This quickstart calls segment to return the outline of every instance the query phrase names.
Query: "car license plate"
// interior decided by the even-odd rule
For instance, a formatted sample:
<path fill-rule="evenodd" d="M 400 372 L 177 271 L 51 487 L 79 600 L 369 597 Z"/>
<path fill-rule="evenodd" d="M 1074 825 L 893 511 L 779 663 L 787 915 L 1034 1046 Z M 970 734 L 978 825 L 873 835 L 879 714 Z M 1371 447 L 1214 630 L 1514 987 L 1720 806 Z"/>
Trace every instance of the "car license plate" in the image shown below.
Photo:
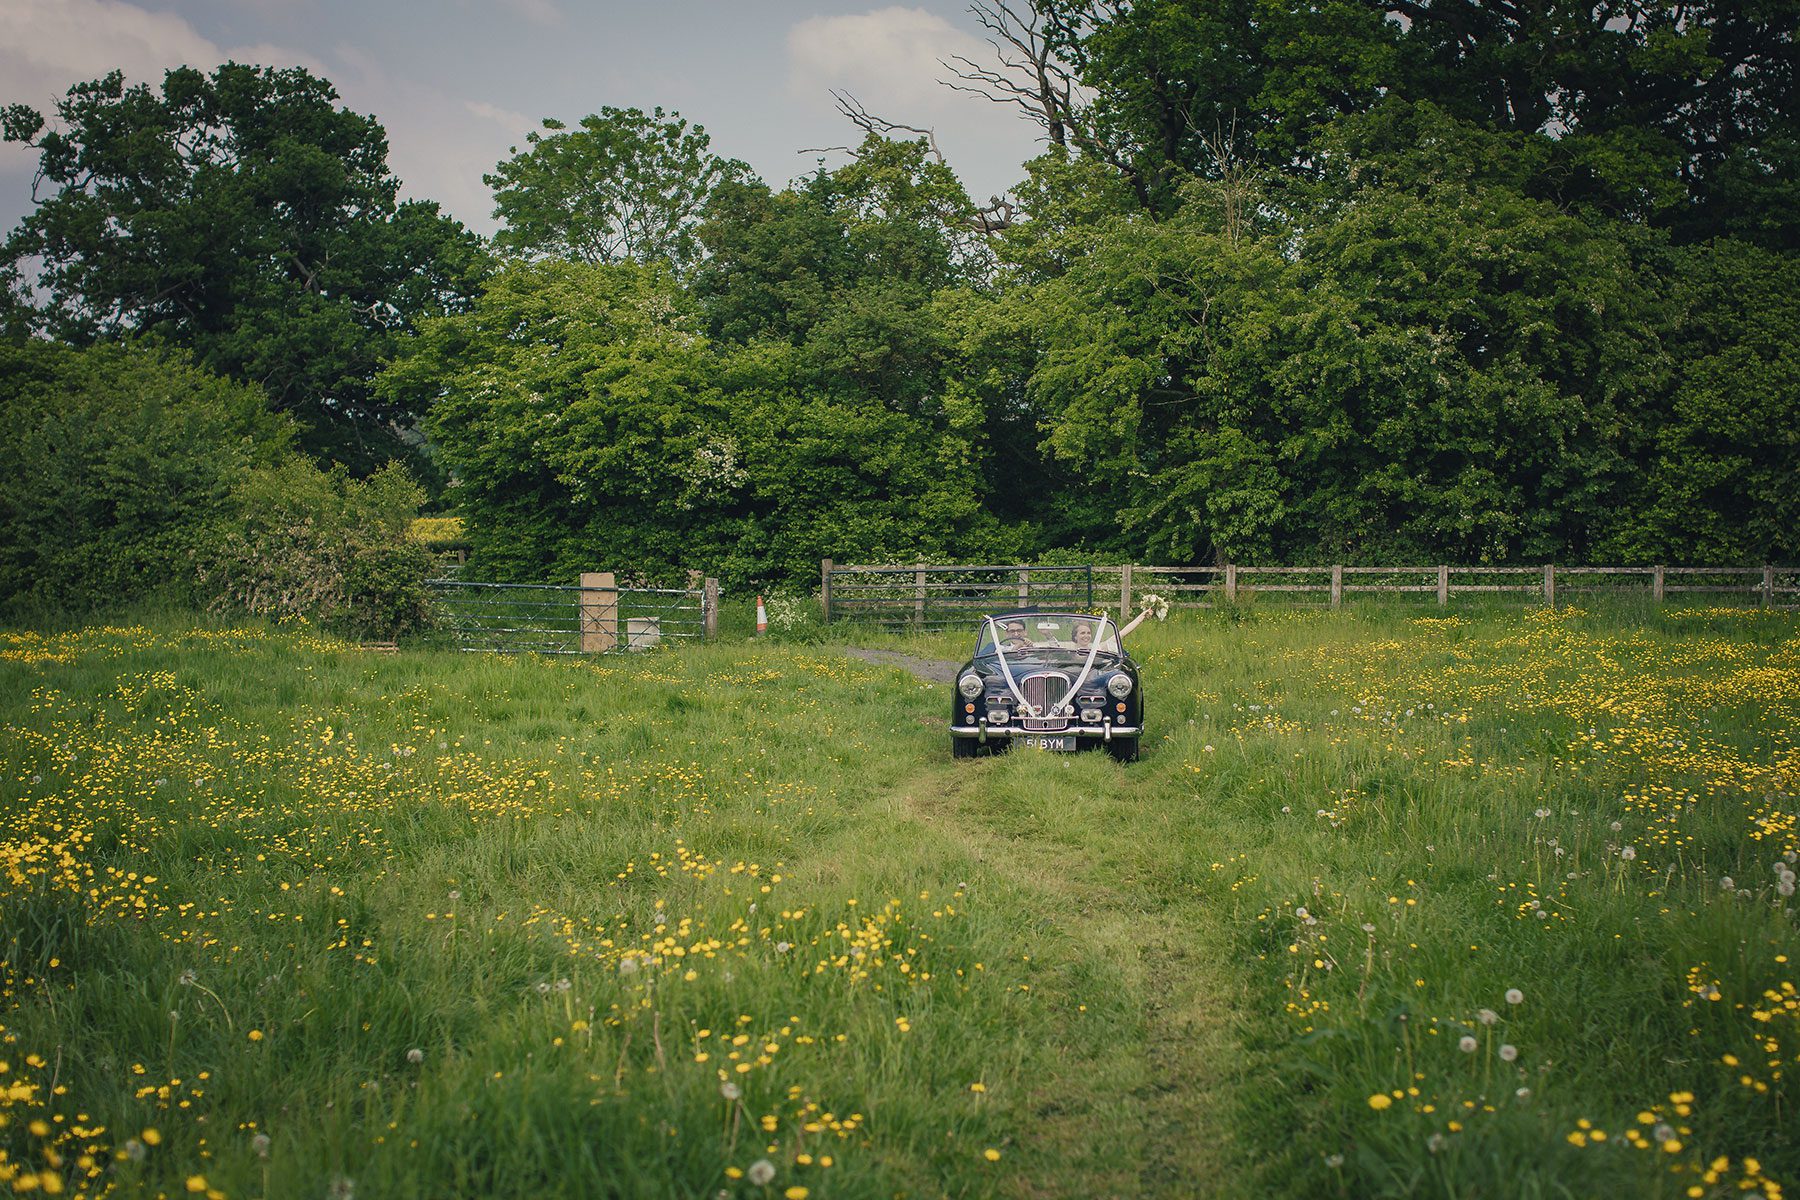
<path fill-rule="evenodd" d="M 1072 752 L 1076 750 L 1076 738 L 1072 735 L 1028 735 L 1019 739 L 1028 747 L 1051 751 Z"/>

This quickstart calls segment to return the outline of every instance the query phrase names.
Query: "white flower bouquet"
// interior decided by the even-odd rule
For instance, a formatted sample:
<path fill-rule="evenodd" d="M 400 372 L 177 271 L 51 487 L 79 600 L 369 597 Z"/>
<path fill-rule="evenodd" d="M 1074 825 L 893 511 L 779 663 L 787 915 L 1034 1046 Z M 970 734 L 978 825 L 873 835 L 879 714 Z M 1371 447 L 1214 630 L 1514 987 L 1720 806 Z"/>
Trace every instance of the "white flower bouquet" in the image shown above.
<path fill-rule="evenodd" d="M 1170 609 L 1170 602 L 1168 598 L 1158 593 L 1148 592 L 1140 594 L 1138 605 L 1141 610 L 1152 615 L 1159 621 L 1166 620 Z"/>

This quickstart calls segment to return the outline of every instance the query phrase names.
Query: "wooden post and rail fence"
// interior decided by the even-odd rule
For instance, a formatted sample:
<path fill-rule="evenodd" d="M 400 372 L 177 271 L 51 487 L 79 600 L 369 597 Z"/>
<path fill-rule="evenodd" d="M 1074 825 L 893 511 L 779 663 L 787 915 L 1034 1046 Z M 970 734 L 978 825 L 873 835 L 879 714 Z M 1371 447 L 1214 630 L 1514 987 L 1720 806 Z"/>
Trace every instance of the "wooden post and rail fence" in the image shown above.
<path fill-rule="evenodd" d="M 1555 608 L 1560 594 L 1646 597 L 1659 604 L 1679 595 L 1751 600 L 1766 608 L 1800 608 L 1800 566 L 1710 567 L 1684 566 L 1575 566 L 1552 564 L 1524 566 L 1366 566 L 1338 564 L 1300 567 L 1227 564 L 1203 566 L 1008 564 L 851 566 L 821 561 L 820 596 L 824 619 L 871 619 L 892 627 L 954 628 L 974 614 L 1012 606 L 1069 607 L 1089 611 L 1116 606 L 1122 620 L 1136 614 L 1134 604 L 1146 594 L 1157 594 L 1174 607 L 1210 607 L 1218 603 L 1237 604 L 1266 593 L 1313 606 L 1340 608 L 1349 597 L 1386 596 L 1432 599 L 1443 609 L 1457 596 L 1509 596 Z"/>

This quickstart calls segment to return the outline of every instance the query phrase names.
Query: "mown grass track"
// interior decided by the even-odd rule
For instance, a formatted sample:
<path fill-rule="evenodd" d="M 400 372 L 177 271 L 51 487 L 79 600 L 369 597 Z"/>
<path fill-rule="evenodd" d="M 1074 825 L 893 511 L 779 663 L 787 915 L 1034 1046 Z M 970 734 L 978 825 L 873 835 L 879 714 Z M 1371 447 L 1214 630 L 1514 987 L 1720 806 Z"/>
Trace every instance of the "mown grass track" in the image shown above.
<path fill-rule="evenodd" d="M 1795 842 L 1800 636 L 1791 616 L 1719 613 L 1426 618 L 1379 612 L 1188 618 L 1137 639 L 1160 735 L 1130 768 L 1096 755 L 947 759 L 940 687 L 821 648 L 731 644 L 599 664 L 481 659 L 424 651 L 372 658 L 302 633 L 165 626 L 10 635 L 0 650 L 0 929 L 4 1182 L 93 1194 L 362 1195 L 928 1196 L 1445 1195 L 1739 1195 L 1800 1177 L 1787 1075 L 1800 1051 L 1792 898 L 1779 887 Z M 939 658 L 962 648 L 940 640 L 897 644 Z"/>

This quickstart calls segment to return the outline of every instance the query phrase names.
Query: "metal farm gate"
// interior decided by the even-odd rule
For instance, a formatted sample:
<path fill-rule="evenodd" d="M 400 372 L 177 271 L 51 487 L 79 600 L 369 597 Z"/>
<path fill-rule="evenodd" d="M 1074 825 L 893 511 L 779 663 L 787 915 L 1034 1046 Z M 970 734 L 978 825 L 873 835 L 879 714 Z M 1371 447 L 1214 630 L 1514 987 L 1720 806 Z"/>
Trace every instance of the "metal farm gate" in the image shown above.
<path fill-rule="evenodd" d="M 581 586 L 487 583 L 442 578 L 430 582 L 442 624 L 450 630 L 460 651 L 500 653 L 579 654 L 646 650 L 684 640 L 701 641 L 716 630 L 717 582 L 709 579 L 701 589 L 666 589 L 617 587 L 610 573 L 583 575 Z"/>
<path fill-rule="evenodd" d="M 822 564 L 822 605 L 826 622 L 847 619 L 875 623 L 886 629 L 966 630 L 979 615 L 1015 607 L 1033 606 L 1052 610 L 1095 611 L 1092 565 L 1042 566 L 924 566 L 904 567 L 836 566 L 826 559 Z"/>

